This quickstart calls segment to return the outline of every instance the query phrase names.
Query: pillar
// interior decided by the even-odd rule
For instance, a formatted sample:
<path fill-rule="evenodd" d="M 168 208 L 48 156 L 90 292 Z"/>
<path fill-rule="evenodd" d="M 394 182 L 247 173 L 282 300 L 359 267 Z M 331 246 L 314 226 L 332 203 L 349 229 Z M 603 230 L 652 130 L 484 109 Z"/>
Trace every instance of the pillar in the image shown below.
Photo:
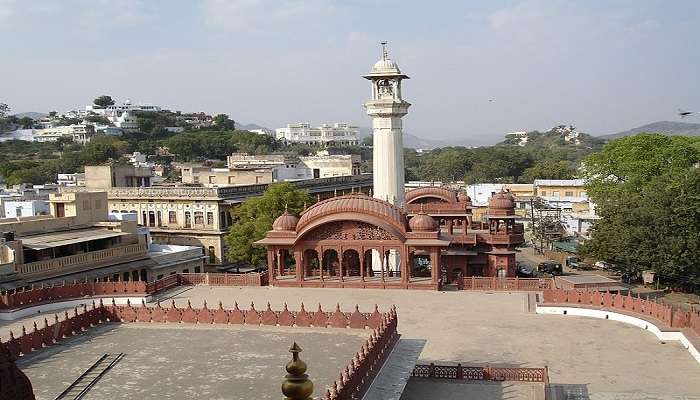
<path fill-rule="evenodd" d="M 339 280 L 342 282 L 344 279 L 344 275 L 343 277 L 344 271 L 344 249 L 341 245 L 339 252 L 339 254 L 337 249 L 335 254 L 338 254 L 339 267 Z"/>
<path fill-rule="evenodd" d="M 437 284 L 439 282 L 439 278 L 441 273 L 440 256 L 440 249 L 435 247 L 430 248 L 431 268 L 431 280 L 433 284 Z"/>
<path fill-rule="evenodd" d="M 364 282 L 365 280 L 365 251 L 364 247 L 361 248 L 360 261 L 360 273 L 361 281 Z"/>
<path fill-rule="evenodd" d="M 451 235 L 453 235 L 453 222 L 452 218 L 448 218 L 446 222 L 447 226 L 448 233 Z"/>
<path fill-rule="evenodd" d="M 304 280 L 304 273 L 303 256 L 301 251 L 297 250 L 294 251 L 294 256 L 296 267 L 296 279 L 299 283 L 300 282 Z"/>

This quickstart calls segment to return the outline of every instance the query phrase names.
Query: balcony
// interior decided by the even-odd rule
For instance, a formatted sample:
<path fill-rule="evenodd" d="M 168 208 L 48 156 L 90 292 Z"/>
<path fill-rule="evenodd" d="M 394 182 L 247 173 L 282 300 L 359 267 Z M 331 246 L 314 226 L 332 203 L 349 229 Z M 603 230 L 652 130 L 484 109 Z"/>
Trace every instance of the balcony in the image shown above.
<path fill-rule="evenodd" d="M 46 275 L 61 272 L 76 272 L 82 270 L 92 269 L 96 267 L 136 260 L 146 256 L 146 244 L 132 244 L 129 245 L 117 247 L 52 259 L 39 261 L 23 264 L 16 266 L 16 272 L 23 277 L 34 277 L 40 275 Z"/>
<path fill-rule="evenodd" d="M 524 242 L 524 238 L 523 234 L 493 234 L 489 235 L 485 235 L 486 239 L 489 244 L 518 244 Z"/>

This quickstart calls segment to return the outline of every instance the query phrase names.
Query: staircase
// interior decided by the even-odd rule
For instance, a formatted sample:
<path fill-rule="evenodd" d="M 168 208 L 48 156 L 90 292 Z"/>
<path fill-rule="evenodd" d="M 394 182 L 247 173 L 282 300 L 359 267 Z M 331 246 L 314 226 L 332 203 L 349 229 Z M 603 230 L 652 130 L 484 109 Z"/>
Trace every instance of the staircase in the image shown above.
<path fill-rule="evenodd" d="M 75 400 L 82 399 L 93 386 L 115 365 L 124 357 L 124 353 L 119 353 L 117 354 L 105 354 L 99 359 L 73 382 L 71 385 L 55 398 L 55 400 Z"/>

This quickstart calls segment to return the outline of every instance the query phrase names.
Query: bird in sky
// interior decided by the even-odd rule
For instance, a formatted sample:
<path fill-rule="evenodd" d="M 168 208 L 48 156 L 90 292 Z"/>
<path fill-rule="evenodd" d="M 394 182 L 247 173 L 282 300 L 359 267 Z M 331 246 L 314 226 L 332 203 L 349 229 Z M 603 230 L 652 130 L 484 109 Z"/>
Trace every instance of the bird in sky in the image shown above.
<path fill-rule="evenodd" d="M 694 112 L 690 111 L 686 111 L 682 109 L 680 109 L 678 110 L 678 114 L 681 118 L 685 118 L 690 115 L 694 114 Z"/>
<path fill-rule="evenodd" d="M 490 104 L 491 103 L 495 102 L 495 99 L 489 99 Z"/>

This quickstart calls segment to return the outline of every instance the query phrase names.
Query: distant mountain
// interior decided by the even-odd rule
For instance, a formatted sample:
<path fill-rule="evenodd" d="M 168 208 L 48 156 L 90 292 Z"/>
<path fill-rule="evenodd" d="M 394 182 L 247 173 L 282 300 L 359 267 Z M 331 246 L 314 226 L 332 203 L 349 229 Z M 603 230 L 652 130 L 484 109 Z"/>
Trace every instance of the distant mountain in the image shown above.
<path fill-rule="evenodd" d="M 244 124 L 236 123 L 236 129 L 243 130 L 253 130 L 257 129 L 259 130 L 263 130 L 270 133 L 274 133 L 274 130 L 253 123 L 249 124 Z"/>
<path fill-rule="evenodd" d="M 700 124 L 696 123 L 691 123 L 672 121 L 658 121 L 618 133 L 599 136 L 599 138 L 609 140 L 634 135 L 641 133 L 660 133 L 673 136 L 674 135 L 679 135 L 696 136 L 700 135 Z"/>
<path fill-rule="evenodd" d="M 440 140 L 428 139 L 424 139 L 409 133 L 403 132 L 403 145 L 405 148 L 422 149 L 433 149 L 435 148 L 451 146 L 453 144 Z M 368 127 L 359 127 L 359 140 L 361 141 L 372 134 L 372 128 Z"/>
<path fill-rule="evenodd" d="M 29 117 L 35 120 L 40 119 L 48 115 L 47 113 L 35 112 L 22 112 L 24 113 L 13 114 L 18 118 Z"/>

